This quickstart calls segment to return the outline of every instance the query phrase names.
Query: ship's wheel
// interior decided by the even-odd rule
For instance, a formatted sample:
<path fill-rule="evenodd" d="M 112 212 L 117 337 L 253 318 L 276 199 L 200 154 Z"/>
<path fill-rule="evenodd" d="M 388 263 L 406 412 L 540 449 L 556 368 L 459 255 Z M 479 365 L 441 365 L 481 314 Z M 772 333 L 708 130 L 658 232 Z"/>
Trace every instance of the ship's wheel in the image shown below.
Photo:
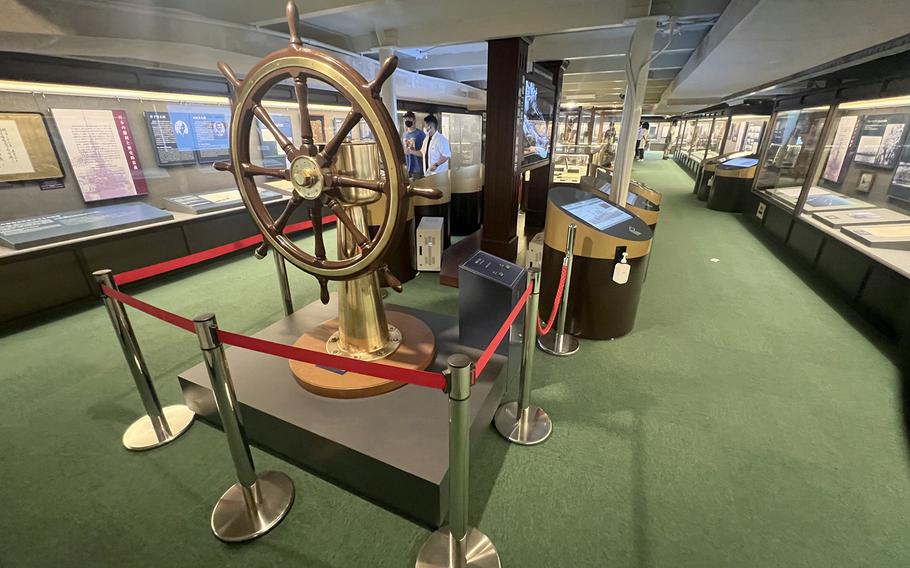
<path fill-rule="evenodd" d="M 323 304 L 329 303 L 328 281 L 337 279 L 339 292 L 338 315 L 303 333 L 294 345 L 366 361 L 382 359 L 385 365 L 423 369 L 432 363 L 436 351 L 433 331 L 417 317 L 397 310 L 387 313 L 379 295 L 378 280 L 401 292 L 401 284 L 382 261 L 407 224 L 408 201 L 411 196 L 439 199 L 440 191 L 409 187 L 402 144 L 392 118 L 380 99 L 380 90 L 396 69 L 397 57 L 386 59 L 374 80 L 368 81 L 346 62 L 303 45 L 298 30 L 298 12 L 292 0 L 286 6 L 290 40 L 288 47 L 269 54 L 241 80 L 224 62 L 217 65 L 232 87 L 232 115 L 230 133 L 231 163 L 219 162 L 215 168 L 233 173 L 244 203 L 265 240 L 256 253 L 261 259 L 271 248 L 294 265 L 317 278 Z M 339 398 L 372 396 L 393 390 L 405 384 L 354 372 L 344 372 L 291 360 L 290 369 L 301 386 L 318 394 Z M 324 147 L 317 147 L 310 120 L 308 90 L 310 80 L 328 84 L 349 101 L 351 109 Z M 300 114 L 301 145 L 297 146 L 278 126 L 261 102 L 272 87 L 280 83 L 292 84 Z M 254 164 L 249 151 L 254 119 L 263 123 L 287 157 L 288 168 Z M 257 189 L 256 178 L 264 177 L 288 181 L 292 190 L 287 205 L 277 218 L 272 218 Z M 283 233 L 292 213 L 303 205 L 309 208 L 314 231 L 313 250 L 309 253 Z M 331 210 L 341 225 L 336 232 L 339 258 L 327 259 L 321 219 L 325 210 Z M 363 120 L 372 131 L 376 147 L 360 148 L 344 143 L 350 133 Z M 370 236 L 365 219 L 367 203 L 383 202 L 378 230 Z"/>
<path fill-rule="evenodd" d="M 409 195 L 436 196 L 428 191 L 409 187 L 404 165 L 404 155 L 396 127 L 379 97 L 382 84 L 391 77 L 397 66 L 397 57 L 391 57 L 383 63 L 375 79 L 369 82 L 349 64 L 328 54 L 305 47 L 298 32 L 298 10 L 291 0 L 287 6 L 290 41 L 288 47 L 271 53 L 250 70 L 242 81 L 223 61 L 217 66 L 233 88 L 230 136 L 231 163 L 219 162 L 216 169 L 232 172 L 244 202 L 265 241 L 257 252 L 260 257 L 271 247 L 293 264 L 319 280 L 323 304 L 329 301 L 328 280 L 351 280 L 376 271 L 386 284 L 400 291 L 400 283 L 382 261 L 390 245 L 405 225 Z M 342 142 L 363 119 L 374 133 L 380 159 L 378 179 L 361 179 L 332 172 Z M 315 145 L 309 112 L 308 83 L 312 79 L 330 85 L 349 101 L 351 108 L 343 122 L 321 150 Z M 292 82 L 299 110 L 302 143 L 299 147 L 283 133 L 263 105 L 262 100 L 272 87 L 281 82 Z M 357 188 L 376 192 L 376 200 L 385 195 L 385 210 L 378 230 L 371 238 L 357 227 L 345 209 L 344 195 L 340 188 Z M 290 163 L 288 168 L 268 167 L 252 163 L 250 152 L 250 137 L 254 118 L 258 119 L 274 137 Z M 351 234 L 357 246 L 350 258 L 327 259 L 321 220 L 325 209 L 329 209 Z M 273 218 L 260 197 L 255 181 L 259 176 L 289 181 L 293 188 L 290 199 L 280 216 Z M 291 216 L 302 205 L 309 207 L 315 236 L 313 253 L 305 251 L 282 233 Z"/>

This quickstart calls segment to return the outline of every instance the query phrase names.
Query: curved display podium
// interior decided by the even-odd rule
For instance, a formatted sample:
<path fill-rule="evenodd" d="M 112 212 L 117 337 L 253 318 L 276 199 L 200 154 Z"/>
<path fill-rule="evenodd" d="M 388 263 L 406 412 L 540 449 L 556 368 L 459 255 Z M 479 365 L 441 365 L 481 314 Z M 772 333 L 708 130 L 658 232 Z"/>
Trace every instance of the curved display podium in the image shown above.
<path fill-rule="evenodd" d="M 552 306 L 559 278 L 569 223 L 577 226 L 574 252 L 573 271 L 566 309 L 566 331 L 580 337 L 592 339 L 613 339 L 627 334 L 633 329 L 653 233 L 646 223 L 627 208 L 619 207 L 585 191 L 565 186 L 556 186 L 551 189 L 548 199 L 542 268 L 541 306 Z M 621 260 L 624 251 L 630 270 L 627 282 L 620 284 L 614 281 L 614 269 Z M 541 317 L 553 317 L 545 312 Z"/>
<path fill-rule="evenodd" d="M 759 160 L 755 158 L 740 158 L 727 161 L 716 168 L 715 179 L 707 198 L 707 207 L 714 210 L 732 212 L 742 212 L 745 205 L 745 197 L 749 192 L 756 174 Z"/>
<path fill-rule="evenodd" d="M 748 151 L 740 151 L 720 155 L 705 159 L 693 191 L 699 201 L 707 201 L 712 182 L 711 181 L 715 174 L 718 166 L 731 160 L 747 156 L 752 153 Z"/>
<path fill-rule="evenodd" d="M 454 169 L 450 171 L 451 189 L 451 200 L 450 204 L 451 214 L 451 235 L 456 236 L 470 235 L 480 229 L 482 221 L 483 181 L 483 167 L 481 163 L 469 166 Z"/>
<path fill-rule="evenodd" d="M 444 219 L 443 226 L 444 248 L 448 248 L 451 243 L 451 210 L 452 192 L 451 171 L 446 171 L 414 180 L 413 187 L 427 189 L 439 189 L 443 195 L 438 199 L 432 199 L 421 197 L 413 197 L 411 201 L 415 216 L 415 226 L 419 226 L 422 217 L 440 217 Z"/>

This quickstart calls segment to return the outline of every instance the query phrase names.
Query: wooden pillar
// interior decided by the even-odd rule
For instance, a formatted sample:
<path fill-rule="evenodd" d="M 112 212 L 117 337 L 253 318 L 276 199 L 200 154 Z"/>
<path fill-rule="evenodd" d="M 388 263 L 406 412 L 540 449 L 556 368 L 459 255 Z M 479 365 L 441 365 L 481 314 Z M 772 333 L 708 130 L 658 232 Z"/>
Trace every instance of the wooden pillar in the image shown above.
<path fill-rule="evenodd" d="M 559 104 L 564 73 L 567 63 L 560 61 L 539 62 L 538 65 L 552 74 L 555 93 L 554 126 L 551 132 L 550 141 L 551 152 L 549 161 L 546 165 L 538 167 L 530 171 L 530 179 L 524 185 L 524 194 L 525 224 L 527 229 L 542 229 L 544 225 L 548 194 L 553 176 L 554 165 L 553 154 L 557 139 L 555 121 L 559 113 Z"/>
<path fill-rule="evenodd" d="M 525 76 L 529 42 L 523 38 L 509 38 L 488 41 L 488 52 L 487 113 L 484 173 L 484 223 L 480 248 L 490 253 L 510 261 L 516 261 L 518 243 L 517 232 L 520 175 L 519 171 L 521 155 L 519 120 L 522 102 L 519 97 Z"/>

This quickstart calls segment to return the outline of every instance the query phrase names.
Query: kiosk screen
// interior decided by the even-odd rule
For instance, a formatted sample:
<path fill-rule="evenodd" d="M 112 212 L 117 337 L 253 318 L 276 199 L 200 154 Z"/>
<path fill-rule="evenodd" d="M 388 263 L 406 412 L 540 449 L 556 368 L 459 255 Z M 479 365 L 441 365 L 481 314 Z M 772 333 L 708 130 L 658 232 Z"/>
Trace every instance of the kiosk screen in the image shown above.
<path fill-rule="evenodd" d="M 628 220 L 632 219 L 632 215 L 625 212 L 606 202 L 599 198 L 592 198 L 562 206 L 566 211 L 597 229 L 602 231 Z"/>

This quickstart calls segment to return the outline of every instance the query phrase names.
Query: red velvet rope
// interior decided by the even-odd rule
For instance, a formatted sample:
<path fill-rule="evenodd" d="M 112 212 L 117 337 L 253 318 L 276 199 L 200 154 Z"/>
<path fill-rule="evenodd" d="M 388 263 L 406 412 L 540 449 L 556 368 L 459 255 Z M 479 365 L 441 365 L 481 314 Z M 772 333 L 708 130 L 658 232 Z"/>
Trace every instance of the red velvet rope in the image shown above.
<path fill-rule="evenodd" d="M 481 375 L 487 364 L 519 314 L 524 307 L 532 291 L 532 287 L 529 285 L 512 310 L 508 317 L 498 331 L 491 342 L 484 351 L 475 366 L 474 381 Z"/>
<path fill-rule="evenodd" d="M 552 328 L 553 324 L 557 318 L 557 314 L 567 275 L 567 265 L 563 263 L 558 286 L 554 300 L 552 309 L 550 313 L 550 321 L 543 327 L 542 327 L 539 319 L 536 323 L 538 335 L 546 335 Z"/>
<path fill-rule="evenodd" d="M 253 236 L 210 249 L 178 258 L 117 274 L 114 278 L 115 284 L 124 285 L 183 268 L 226 255 L 261 243 L 263 239 L 261 233 Z M 312 221 L 305 221 L 286 227 L 284 233 L 289 234 L 312 228 Z M 330 223 L 336 220 L 335 216 L 327 216 L 322 219 L 324 224 Z"/>
<path fill-rule="evenodd" d="M 317 352 L 247 336 L 219 329 L 216 334 L 223 343 L 266 354 L 313 364 L 377 377 L 442 390 L 447 386 L 445 378 L 441 373 L 403 368 L 352 359 L 346 357 Z M 192 333 L 195 333 L 195 324 L 191 320 L 151 305 L 115 289 L 102 285 L 100 290 L 107 296 L 163 321 Z"/>
<path fill-rule="evenodd" d="M 191 320 L 146 303 L 134 297 L 102 284 L 101 289 L 102 293 L 109 297 L 163 321 L 192 333 L 196 333 L 194 324 Z"/>

